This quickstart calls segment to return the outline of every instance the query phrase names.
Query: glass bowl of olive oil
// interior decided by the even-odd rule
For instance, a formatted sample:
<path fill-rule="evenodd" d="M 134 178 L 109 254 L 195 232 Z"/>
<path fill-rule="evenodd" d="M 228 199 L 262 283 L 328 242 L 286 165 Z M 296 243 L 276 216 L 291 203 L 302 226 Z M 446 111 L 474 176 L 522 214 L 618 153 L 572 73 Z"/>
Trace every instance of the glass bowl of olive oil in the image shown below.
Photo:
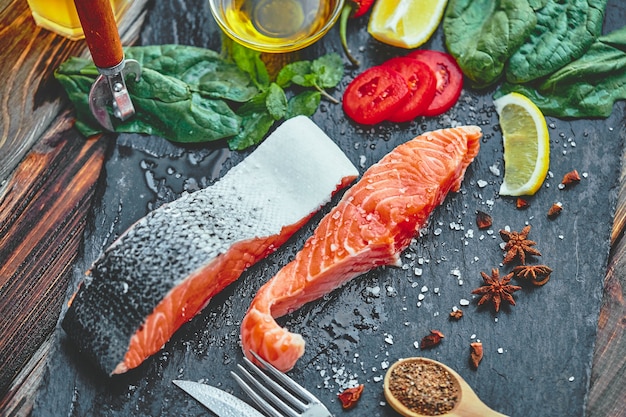
<path fill-rule="evenodd" d="M 260 51 L 274 53 L 291 52 L 308 46 L 320 39 L 338 21 L 345 0 L 209 0 L 210 9 L 216 21 L 225 34 L 237 42 L 249 48 Z"/>

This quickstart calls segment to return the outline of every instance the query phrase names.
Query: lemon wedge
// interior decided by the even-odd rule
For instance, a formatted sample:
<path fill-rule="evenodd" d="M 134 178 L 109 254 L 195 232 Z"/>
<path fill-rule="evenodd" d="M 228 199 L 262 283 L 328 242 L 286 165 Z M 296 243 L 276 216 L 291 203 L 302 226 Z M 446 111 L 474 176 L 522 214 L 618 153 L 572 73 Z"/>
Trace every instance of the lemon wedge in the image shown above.
<path fill-rule="evenodd" d="M 535 194 L 541 186 L 547 174 L 549 166 L 550 143 L 549 134 L 545 118 L 539 108 L 529 99 L 523 95 L 513 92 L 494 100 L 495 107 L 498 114 L 503 137 L 505 174 L 500 189 L 500 195 L 514 196 L 531 195 Z"/>
<path fill-rule="evenodd" d="M 368 26 L 368 32 L 376 39 L 382 42 L 393 46 L 412 49 L 424 44 L 431 36 L 437 28 L 441 20 L 448 0 L 378 0 L 373 7 Z"/>

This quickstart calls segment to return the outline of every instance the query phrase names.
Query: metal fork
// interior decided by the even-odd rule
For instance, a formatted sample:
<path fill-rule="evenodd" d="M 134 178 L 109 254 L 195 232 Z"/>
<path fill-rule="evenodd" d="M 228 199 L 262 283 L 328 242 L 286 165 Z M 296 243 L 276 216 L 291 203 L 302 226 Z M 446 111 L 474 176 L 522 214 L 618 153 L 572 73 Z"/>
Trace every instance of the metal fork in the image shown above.
<path fill-rule="evenodd" d="M 266 373 L 244 356 L 244 362 L 248 369 L 238 363 L 238 368 L 242 377 L 231 371 L 232 376 L 256 405 L 271 417 L 332 417 L 332 415 L 324 405 L 311 393 L 255 353 L 251 352 L 255 359 L 264 366 Z"/>

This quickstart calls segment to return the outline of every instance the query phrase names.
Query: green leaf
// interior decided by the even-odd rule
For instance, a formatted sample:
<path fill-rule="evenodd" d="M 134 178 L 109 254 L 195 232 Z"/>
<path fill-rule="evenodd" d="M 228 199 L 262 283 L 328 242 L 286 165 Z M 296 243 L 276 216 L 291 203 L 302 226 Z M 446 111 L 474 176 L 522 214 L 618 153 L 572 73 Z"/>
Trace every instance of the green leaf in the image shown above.
<path fill-rule="evenodd" d="M 450 0 L 444 16 L 443 25 L 447 48 L 457 61 L 463 72 L 472 82 L 475 87 L 485 87 L 494 83 L 499 79 L 504 70 L 505 64 L 511 55 L 523 44 L 535 25 L 537 19 L 533 10 L 526 0 Z"/>
<path fill-rule="evenodd" d="M 260 94 L 240 107 L 237 113 L 241 118 L 242 122 L 242 128 L 238 134 L 233 137 L 228 139 L 228 145 L 231 150 L 243 150 L 249 147 L 257 144 L 262 141 L 269 130 L 274 124 L 275 120 L 268 111 L 266 104 L 266 94 Z"/>
<path fill-rule="evenodd" d="M 229 38 L 226 38 L 223 42 L 223 46 L 226 50 L 227 54 L 240 69 L 249 75 L 257 87 L 262 90 L 266 89 L 270 83 L 270 77 L 266 66 L 261 57 L 261 53 L 245 47 L 233 41 Z"/>
<path fill-rule="evenodd" d="M 283 88 L 289 87 L 293 83 L 307 87 L 313 86 L 312 82 L 307 85 L 304 85 L 304 78 L 308 75 L 312 75 L 312 66 L 310 61 L 297 61 L 286 65 L 280 70 L 277 76 L 276 83 Z"/>
<path fill-rule="evenodd" d="M 178 79 L 188 84 L 191 89 L 211 98 L 221 98 L 238 102 L 244 102 L 253 97 L 258 91 L 249 75 L 233 63 L 225 61 L 215 51 L 196 47 L 180 45 L 155 45 L 149 46 L 128 47 L 125 52 L 127 58 L 136 59 L 143 68 L 149 68 L 158 72 Z"/>
<path fill-rule="evenodd" d="M 607 0 L 572 0 L 566 1 L 548 0 L 545 6 L 536 11 L 537 23 L 530 34 L 529 38 L 510 58 L 506 71 L 506 78 L 508 82 L 519 83 L 528 82 L 546 76 L 582 56 L 590 47 L 601 33 Z"/>
<path fill-rule="evenodd" d="M 337 86 L 343 77 L 344 73 L 344 68 L 343 61 L 339 54 L 335 53 L 329 53 L 313 61 L 311 68 L 314 73 L 317 74 L 317 85 L 322 88 L 332 88 Z"/>
<path fill-rule="evenodd" d="M 288 103 L 287 113 L 285 117 L 287 119 L 300 115 L 304 115 L 310 117 L 316 112 L 321 100 L 321 93 L 318 91 L 310 91 L 304 91 L 290 99 Z"/>
<path fill-rule="evenodd" d="M 566 118 L 607 117 L 611 114 L 614 102 L 621 99 L 626 99 L 626 27 L 598 39 L 582 57 L 565 66 L 548 77 L 537 85 L 504 83 L 496 95 L 500 96 L 515 90 L 529 97 L 542 111 L 545 115 Z"/>
<path fill-rule="evenodd" d="M 275 83 L 271 83 L 269 88 L 267 94 L 265 101 L 266 106 L 269 113 L 273 118 L 274 120 L 278 120 L 284 117 L 287 111 L 287 99 L 284 90 L 280 86 Z"/>

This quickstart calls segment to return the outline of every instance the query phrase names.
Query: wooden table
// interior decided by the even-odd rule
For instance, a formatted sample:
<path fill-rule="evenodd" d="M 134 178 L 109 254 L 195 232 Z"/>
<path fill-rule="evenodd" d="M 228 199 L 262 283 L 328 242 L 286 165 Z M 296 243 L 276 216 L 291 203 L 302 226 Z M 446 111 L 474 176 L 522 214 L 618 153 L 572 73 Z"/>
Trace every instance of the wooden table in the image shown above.
<path fill-rule="evenodd" d="M 50 336 L 56 325 L 75 261 L 80 254 L 82 239 L 109 147 L 106 136 L 84 140 L 71 128 L 72 117 L 59 86 L 53 80 L 52 71 L 69 56 L 85 53 L 85 43 L 69 41 L 35 26 L 24 0 L 0 0 L 0 58 L 3 83 L 0 98 L 0 400 L 0 415 L 28 415 L 34 400 L 34 393 L 42 379 L 51 342 Z M 606 272 L 586 413 L 587 417 L 626 416 L 626 307 L 624 301 L 626 278 L 626 242 L 623 237 L 626 226 L 626 190 L 623 175 L 611 236 L 611 253 Z M 145 17 L 146 1 L 137 1 L 120 26 L 125 45 L 136 41 Z"/>

